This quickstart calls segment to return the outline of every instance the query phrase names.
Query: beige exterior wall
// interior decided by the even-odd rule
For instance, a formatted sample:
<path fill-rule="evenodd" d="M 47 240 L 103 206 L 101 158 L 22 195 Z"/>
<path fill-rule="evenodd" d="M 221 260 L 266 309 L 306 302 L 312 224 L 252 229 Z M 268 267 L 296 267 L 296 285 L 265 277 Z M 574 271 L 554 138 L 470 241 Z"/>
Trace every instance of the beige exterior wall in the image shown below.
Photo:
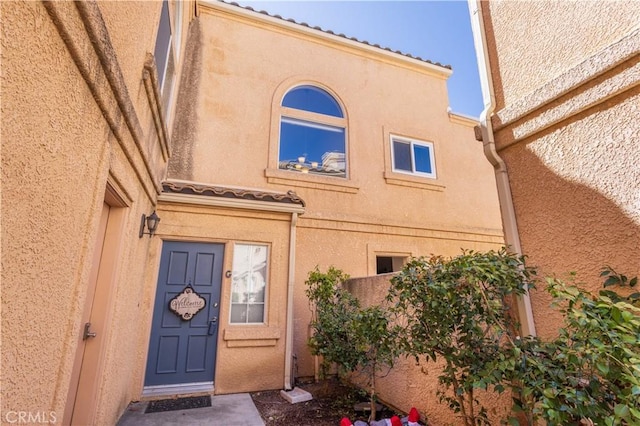
<path fill-rule="evenodd" d="M 640 7 L 637 2 L 615 1 L 528 1 L 515 3 L 509 0 L 498 0 L 484 7 L 491 22 L 487 25 L 487 29 L 494 34 L 495 48 L 499 55 L 492 64 L 494 72 L 496 95 L 498 99 L 498 108 L 515 104 L 526 96 L 535 93 L 538 89 L 595 54 L 607 49 L 637 27 Z"/>
<path fill-rule="evenodd" d="M 500 247 L 503 242 L 496 190 L 491 167 L 482 157 L 482 146 L 474 140 L 472 129 L 476 122 L 447 112 L 446 79 L 450 71 L 443 68 L 229 5 L 202 2 L 199 6 L 199 22 L 192 34 L 193 54 L 203 65 L 195 70 L 182 89 L 191 96 L 192 111 L 176 119 L 174 151 L 169 167 L 169 178 L 283 192 L 294 190 L 306 203 L 305 213 L 298 220 L 295 266 L 293 353 L 297 356 L 299 376 L 313 376 L 315 367 L 306 345 L 310 313 L 303 286 L 307 275 L 316 265 L 322 269 L 334 264 L 353 276 L 375 275 L 375 254 L 410 256 L 459 253 L 461 248 L 487 249 Z M 348 179 L 307 175 L 278 169 L 279 118 L 280 102 L 287 91 L 299 84 L 315 84 L 328 90 L 342 106 L 347 120 Z M 390 134 L 434 142 L 437 179 L 420 178 L 392 172 Z"/>
<path fill-rule="evenodd" d="M 577 281 L 593 292 L 601 288 L 600 269 L 607 264 L 630 277 L 640 274 L 640 195 L 638 191 L 640 151 L 640 126 L 637 119 L 640 113 L 640 29 L 638 22 L 640 2 L 482 2 L 493 83 L 496 95 L 496 110 L 492 120 L 498 154 L 506 161 L 522 248 L 532 264 L 539 266 L 542 274 L 564 277 L 571 271 L 577 272 Z M 543 289 L 532 293 L 533 313 L 538 334 L 549 337 L 555 333 L 560 318 L 548 309 L 549 299 Z"/>
<path fill-rule="evenodd" d="M 131 363 L 131 354 L 138 352 L 142 341 L 137 324 L 151 312 L 143 299 L 148 251 L 154 240 L 137 238 L 141 214 L 149 214 L 153 209 L 167 163 L 151 109 L 154 104 L 145 91 L 144 67 L 147 52 L 153 52 L 161 2 L 94 3 L 50 2 L 2 2 L 2 28 L 2 391 L 0 418 L 2 424 L 16 423 L 18 412 L 27 412 L 35 422 L 68 423 L 72 412 L 79 369 L 77 354 L 82 361 L 82 330 L 90 312 L 85 309 L 95 294 L 92 312 L 101 318 L 91 326 L 98 336 L 85 345 L 100 345 L 87 377 L 95 377 L 95 385 L 85 397 L 86 423 L 114 424 L 128 403 L 135 397 L 131 379 L 138 365 Z M 91 291 L 93 255 L 99 238 L 99 225 L 104 202 L 111 205 L 96 293 Z"/>

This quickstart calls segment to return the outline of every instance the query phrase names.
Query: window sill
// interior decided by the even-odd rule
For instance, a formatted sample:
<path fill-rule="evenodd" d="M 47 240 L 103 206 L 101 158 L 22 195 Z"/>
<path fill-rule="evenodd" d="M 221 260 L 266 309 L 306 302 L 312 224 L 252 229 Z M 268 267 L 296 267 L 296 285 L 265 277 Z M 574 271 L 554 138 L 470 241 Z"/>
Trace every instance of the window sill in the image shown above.
<path fill-rule="evenodd" d="M 349 193 L 356 194 L 359 190 L 359 186 L 352 183 L 345 179 L 334 177 L 326 177 L 306 174 L 269 168 L 265 170 L 265 175 L 268 183 L 285 185 L 337 192 Z"/>
<path fill-rule="evenodd" d="M 233 328 L 228 328 L 224 330 L 223 339 L 226 343 L 227 347 L 262 347 L 275 346 L 281 335 L 280 329 L 275 327 L 237 326 L 232 325 Z"/>
<path fill-rule="evenodd" d="M 424 181 L 431 178 L 429 178 L 407 175 L 385 171 L 384 174 L 384 178 L 387 184 L 402 186 L 433 191 L 442 192 L 447 188 L 443 185 L 432 183 Z"/>

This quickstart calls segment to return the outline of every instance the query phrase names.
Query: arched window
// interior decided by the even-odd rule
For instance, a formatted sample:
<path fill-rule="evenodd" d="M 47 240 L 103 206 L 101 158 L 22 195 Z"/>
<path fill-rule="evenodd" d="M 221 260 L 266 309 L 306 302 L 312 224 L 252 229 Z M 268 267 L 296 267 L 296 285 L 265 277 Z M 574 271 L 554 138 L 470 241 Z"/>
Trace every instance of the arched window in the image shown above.
<path fill-rule="evenodd" d="M 278 162 L 280 169 L 303 173 L 346 178 L 347 174 L 346 135 L 346 122 L 343 111 L 338 103 L 326 90 L 313 86 L 305 85 L 296 87 L 288 92 L 284 97 L 281 106 L 279 153 Z"/>

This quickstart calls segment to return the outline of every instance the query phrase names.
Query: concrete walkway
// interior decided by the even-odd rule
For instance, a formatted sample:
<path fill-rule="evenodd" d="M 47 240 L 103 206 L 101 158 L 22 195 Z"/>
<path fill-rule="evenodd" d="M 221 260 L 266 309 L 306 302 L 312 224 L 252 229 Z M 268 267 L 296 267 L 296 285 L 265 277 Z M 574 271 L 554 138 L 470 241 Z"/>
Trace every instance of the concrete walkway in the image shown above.
<path fill-rule="evenodd" d="M 242 394 L 220 395 L 212 396 L 212 403 L 211 407 L 144 414 L 148 402 L 131 403 L 118 422 L 117 426 L 166 426 L 170 425 L 221 426 L 265 426 L 263 421 L 249 394 Z"/>

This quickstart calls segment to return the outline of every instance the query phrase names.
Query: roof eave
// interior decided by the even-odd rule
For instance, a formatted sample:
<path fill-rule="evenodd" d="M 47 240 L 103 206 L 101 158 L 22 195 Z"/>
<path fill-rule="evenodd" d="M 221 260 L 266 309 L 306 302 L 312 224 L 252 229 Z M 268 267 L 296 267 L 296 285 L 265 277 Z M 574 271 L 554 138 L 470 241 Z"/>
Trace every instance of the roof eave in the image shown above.
<path fill-rule="evenodd" d="M 320 43 L 336 47 L 367 57 L 374 58 L 381 61 L 416 70 L 446 80 L 453 72 L 450 67 L 407 55 L 401 52 L 390 50 L 377 45 L 372 45 L 356 39 L 326 31 L 318 27 L 312 27 L 290 20 L 283 19 L 277 15 L 272 15 L 219 0 L 197 0 L 201 12 L 208 10 L 215 11 L 256 26 L 263 26 L 268 25 Z"/>

